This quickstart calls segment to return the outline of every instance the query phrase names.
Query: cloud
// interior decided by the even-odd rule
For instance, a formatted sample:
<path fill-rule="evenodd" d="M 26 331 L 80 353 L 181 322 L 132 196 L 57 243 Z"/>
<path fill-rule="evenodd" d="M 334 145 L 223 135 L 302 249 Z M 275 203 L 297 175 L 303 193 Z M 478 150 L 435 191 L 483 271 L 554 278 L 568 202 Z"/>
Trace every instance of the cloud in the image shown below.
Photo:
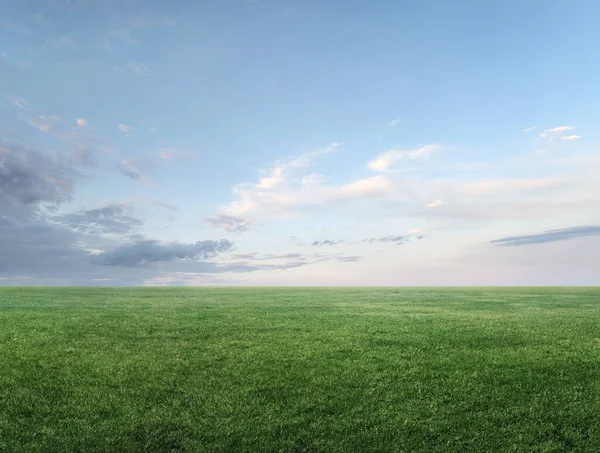
<path fill-rule="evenodd" d="M 582 136 L 576 135 L 565 135 L 566 133 L 575 129 L 575 127 L 571 126 L 560 126 L 553 128 L 544 130 L 539 136 L 540 138 L 550 140 L 557 140 L 570 141 L 579 139 Z"/>
<path fill-rule="evenodd" d="M 27 110 L 29 109 L 29 105 L 27 101 L 21 98 L 15 97 L 9 97 L 9 102 L 15 107 L 22 110 Z"/>
<path fill-rule="evenodd" d="M 414 149 L 391 149 L 381 154 L 374 160 L 368 163 L 368 167 L 373 170 L 379 172 L 391 172 L 390 167 L 401 160 L 408 159 L 413 160 L 427 158 L 434 152 L 443 150 L 444 148 L 438 145 L 432 144 L 427 145 Z"/>
<path fill-rule="evenodd" d="M 69 159 L 71 164 L 78 166 L 91 166 L 94 162 L 94 154 L 111 152 L 112 150 L 102 138 L 89 134 L 84 130 L 87 125 L 87 121 L 82 118 L 76 119 L 76 124 L 78 128 L 69 125 L 64 119 L 57 115 L 39 114 L 27 106 L 23 107 L 23 101 L 10 102 L 22 111 L 20 115 L 26 122 L 40 131 L 48 134 L 66 143 L 68 147 L 65 157 Z"/>
<path fill-rule="evenodd" d="M 239 254 L 233 255 L 233 258 L 242 259 L 253 261 L 277 260 L 280 259 L 297 259 L 304 260 L 308 258 L 306 256 L 299 253 L 290 253 L 279 255 L 270 254 L 266 255 L 261 255 L 256 252 L 250 252 L 252 253 Z"/>
<path fill-rule="evenodd" d="M 340 256 L 342 257 L 338 257 L 334 258 L 338 261 L 343 262 L 356 262 L 361 261 L 363 257 L 359 256 Z"/>
<path fill-rule="evenodd" d="M 295 186 L 288 181 L 282 182 L 277 184 L 273 183 L 265 184 L 263 180 L 259 185 L 237 185 L 234 192 L 237 199 L 222 209 L 222 213 L 233 216 L 246 217 L 252 215 L 265 215 L 275 217 L 288 217 L 294 215 L 301 210 L 347 200 L 375 198 L 390 195 L 395 191 L 395 186 L 389 179 L 382 175 L 357 180 L 350 183 L 334 186 L 321 185 L 317 186 Z"/>
<path fill-rule="evenodd" d="M 281 161 L 276 162 L 275 166 L 270 170 L 270 174 L 261 178 L 255 188 L 264 189 L 271 189 L 283 183 L 288 175 L 288 173 L 294 170 L 310 166 L 315 160 L 319 156 L 337 151 L 342 144 L 337 142 L 333 142 L 327 147 L 313 151 L 304 153 L 296 157 Z"/>
<path fill-rule="evenodd" d="M 146 200 L 151 204 L 158 207 L 170 212 L 179 210 L 179 207 L 178 207 L 174 205 L 157 200 L 151 199 Z"/>
<path fill-rule="evenodd" d="M 435 200 L 431 202 L 426 204 L 425 206 L 428 207 L 439 207 L 443 205 L 443 202 L 439 200 Z"/>
<path fill-rule="evenodd" d="M 534 127 L 530 127 L 523 130 L 524 133 L 530 132 L 536 130 L 537 128 L 537 126 L 532 126 Z"/>
<path fill-rule="evenodd" d="M 102 234 L 123 235 L 130 234 L 142 226 L 143 222 L 127 212 L 128 210 L 126 206 L 117 204 L 110 204 L 101 208 L 82 210 L 72 213 L 52 217 L 52 220 L 76 231 L 88 234 Z"/>
<path fill-rule="evenodd" d="M 217 214 L 213 217 L 207 217 L 202 219 L 207 222 L 213 226 L 217 227 L 225 231 L 232 232 L 242 232 L 247 230 L 253 223 L 251 219 L 242 218 L 242 217 L 231 216 L 223 214 Z"/>
<path fill-rule="evenodd" d="M 164 148 L 157 151 L 156 150 L 156 154 L 160 157 L 165 160 L 170 160 L 190 158 L 196 156 L 196 151 L 183 151 L 172 148 Z"/>
<path fill-rule="evenodd" d="M 144 64 L 137 61 L 130 61 L 125 64 L 125 69 L 135 74 L 144 76 L 148 75 L 150 71 L 148 67 Z"/>
<path fill-rule="evenodd" d="M 62 140 L 68 140 L 74 138 L 75 134 L 67 129 L 64 124 L 64 120 L 60 117 L 56 115 L 26 115 L 24 118 L 26 122 L 40 131 L 46 133 L 48 133 Z"/>
<path fill-rule="evenodd" d="M 400 118 L 396 118 L 390 122 L 390 127 L 393 128 L 403 120 Z"/>
<path fill-rule="evenodd" d="M 302 177 L 301 183 L 303 186 L 310 187 L 320 186 L 327 182 L 328 178 L 324 175 L 317 173 L 312 173 L 312 174 Z"/>
<path fill-rule="evenodd" d="M 379 191 L 385 185 L 385 181 L 378 179 L 360 181 L 341 187 L 328 187 L 323 185 L 325 178 L 321 175 L 314 173 L 310 175 L 300 176 L 300 171 L 313 164 L 319 156 L 337 151 L 342 144 L 335 142 L 326 147 L 305 153 L 297 156 L 277 161 L 269 171 L 263 171 L 257 183 L 243 183 L 235 185 L 233 191 L 236 200 L 221 208 L 217 213 L 229 216 L 246 218 L 252 213 L 258 213 L 287 216 L 287 211 L 296 207 L 307 206 L 326 202 L 333 198 L 339 199 L 352 197 L 354 192 L 366 191 L 371 192 Z"/>
<path fill-rule="evenodd" d="M 125 134 L 129 134 L 133 129 L 133 127 L 129 125 L 123 124 L 122 123 L 117 126 L 117 128 L 118 130 Z"/>
<path fill-rule="evenodd" d="M 325 246 L 331 246 L 344 242 L 344 240 L 333 241 L 331 240 L 326 240 L 318 241 L 316 240 L 312 242 L 312 246 L 320 246 L 318 247 Z"/>
<path fill-rule="evenodd" d="M 425 238 L 421 231 L 417 229 L 413 229 L 406 234 L 400 235 L 401 234 L 396 234 L 384 236 L 373 238 L 367 238 L 362 240 L 362 242 L 375 243 L 391 243 L 401 245 L 413 239 L 419 240 Z"/>
<path fill-rule="evenodd" d="M 301 254 L 289 253 L 280 255 L 252 256 L 249 263 L 227 262 L 226 254 L 233 250 L 233 243 L 225 239 L 196 241 L 192 243 L 160 241 L 135 234 L 144 221 L 135 217 L 125 203 L 109 203 L 103 207 L 56 214 L 61 208 L 72 200 L 76 183 L 81 175 L 61 155 L 41 152 L 8 142 L 0 146 L 0 256 L 0 270 L 4 284 L 85 285 L 109 284 L 114 285 L 135 285 L 168 272 L 185 272 L 199 275 L 287 270 L 323 261 L 320 257 L 310 260 Z M 269 260 L 286 262 L 270 263 Z M 221 262 L 210 262 L 216 258 Z"/>
<path fill-rule="evenodd" d="M 595 236 L 600 236 L 600 226 L 580 226 L 561 229 L 551 230 L 536 234 L 530 235 L 516 236 L 506 237 L 490 241 L 491 244 L 502 246 L 518 246 L 550 242 L 561 241 L 580 237 Z"/>
<path fill-rule="evenodd" d="M 17 214 L 28 217 L 37 215 L 41 206 L 53 208 L 71 200 L 73 195 L 73 188 L 72 181 L 76 174 L 74 170 L 59 162 L 53 157 L 19 145 L 11 144 L 0 145 L 0 214 Z"/>
<path fill-rule="evenodd" d="M 188 259 L 193 260 L 205 259 L 214 257 L 221 253 L 229 251 L 233 248 L 233 243 L 224 238 L 219 240 L 210 240 L 198 241 L 192 244 L 186 244 L 179 242 L 163 242 L 156 240 L 143 240 L 123 245 L 112 250 L 98 255 L 98 259 L 101 264 L 112 266 L 136 266 L 159 262 Z"/>
<path fill-rule="evenodd" d="M 388 235 L 390 236 L 386 236 L 377 238 L 369 238 L 362 240 L 365 242 L 373 243 L 378 242 L 398 243 L 402 243 L 410 236 L 400 235 Z"/>
<path fill-rule="evenodd" d="M 147 171 L 156 167 L 156 164 L 144 156 L 137 156 L 124 159 L 115 167 L 119 172 L 125 176 L 138 182 L 144 186 L 149 186 L 152 184 L 147 173 Z"/>

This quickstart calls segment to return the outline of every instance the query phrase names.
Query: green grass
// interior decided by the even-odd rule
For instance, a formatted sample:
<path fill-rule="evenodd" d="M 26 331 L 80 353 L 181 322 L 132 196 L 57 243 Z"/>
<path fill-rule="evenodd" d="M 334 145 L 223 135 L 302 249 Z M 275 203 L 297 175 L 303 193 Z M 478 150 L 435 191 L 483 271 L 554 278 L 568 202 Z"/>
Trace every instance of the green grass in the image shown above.
<path fill-rule="evenodd" d="M 219 288 L 0 288 L 0 452 L 371 452 L 497 451 L 502 452 L 600 452 L 600 288 Z"/>

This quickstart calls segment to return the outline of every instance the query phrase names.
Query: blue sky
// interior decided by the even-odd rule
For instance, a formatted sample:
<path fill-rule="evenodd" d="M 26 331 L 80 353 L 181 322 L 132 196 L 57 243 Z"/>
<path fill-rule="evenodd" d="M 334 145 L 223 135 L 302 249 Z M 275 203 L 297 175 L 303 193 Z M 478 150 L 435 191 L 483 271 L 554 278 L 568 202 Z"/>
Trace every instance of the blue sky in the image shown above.
<path fill-rule="evenodd" d="M 1 2 L 0 38 L 0 284 L 137 285 L 448 285 L 599 284 L 600 274 L 595 260 L 600 250 L 600 182 L 598 57 L 600 6 L 594 1 L 521 1 L 487 2 L 459 0 L 379 1 L 206 0 L 194 2 L 51 0 Z"/>

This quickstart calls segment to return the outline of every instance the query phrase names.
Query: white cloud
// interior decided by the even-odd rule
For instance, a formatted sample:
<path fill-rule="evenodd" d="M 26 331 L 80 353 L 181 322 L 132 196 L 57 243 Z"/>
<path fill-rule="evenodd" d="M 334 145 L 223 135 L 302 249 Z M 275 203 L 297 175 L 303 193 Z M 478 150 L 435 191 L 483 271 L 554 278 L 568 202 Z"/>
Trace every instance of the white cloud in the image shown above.
<path fill-rule="evenodd" d="M 235 200 L 220 209 L 218 214 L 244 218 L 248 216 L 264 215 L 274 217 L 287 217 L 296 215 L 301 209 L 328 204 L 337 201 L 361 198 L 378 197 L 395 193 L 395 186 L 386 176 L 381 175 L 355 180 L 345 184 L 337 185 L 326 185 L 327 179 L 324 175 L 317 173 L 302 176 L 298 174 L 299 170 L 313 163 L 317 156 L 335 151 L 341 144 L 335 143 L 325 148 L 300 155 L 282 162 L 278 161 L 273 169 L 254 184 L 249 183 L 239 184 L 234 187 Z"/>
<path fill-rule="evenodd" d="M 319 186 L 325 183 L 328 179 L 326 176 L 318 173 L 313 173 L 302 178 L 301 182 L 303 186 L 310 187 Z"/>
<path fill-rule="evenodd" d="M 76 121 L 77 126 L 82 127 L 86 127 L 87 125 L 87 121 L 85 119 L 81 118 L 77 118 Z"/>
<path fill-rule="evenodd" d="M 579 139 L 582 136 L 576 135 L 566 135 L 564 134 L 575 129 L 575 127 L 571 126 L 560 126 L 553 128 L 544 130 L 539 136 L 540 138 L 550 140 L 565 140 L 570 141 Z"/>
<path fill-rule="evenodd" d="M 413 160 L 425 158 L 429 157 L 434 152 L 443 150 L 444 148 L 438 145 L 433 144 L 429 144 L 413 149 L 391 149 L 381 154 L 374 160 L 368 163 L 368 167 L 373 170 L 379 172 L 394 172 L 389 168 L 394 164 L 406 158 Z"/>
<path fill-rule="evenodd" d="M 425 206 L 428 207 L 439 207 L 443 205 L 443 202 L 439 200 L 435 200 L 431 202 L 426 204 Z"/>
<path fill-rule="evenodd" d="M 125 134 L 126 134 L 130 133 L 133 129 L 133 127 L 128 125 L 123 124 L 119 124 L 117 127 L 117 129 Z"/>
<path fill-rule="evenodd" d="M 400 118 L 396 118 L 390 122 L 390 127 L 393 128 L 403 120 Z"/>
<path fill-rule="evenodd" d="M 267 176 L 262 177 L 256 185 L 256 188 L 261 189 L 271 189 L 281 184 L 285 181 L 288 174 L 296 169 L 308 167 L 313 163 L 318 156 L 329 153 L 336 152 L 342 144 L 337 142 L 333 142 L 328 146 L 324 148 L 302 154 L 286 161 L 277 161 Z"/>
<path fill-rule="evenodd" d="M 537 126 L 532 126 L 534 127 L 530 127 L 523 130 L 524 133 L 530 132 L 537 129 Z"/>

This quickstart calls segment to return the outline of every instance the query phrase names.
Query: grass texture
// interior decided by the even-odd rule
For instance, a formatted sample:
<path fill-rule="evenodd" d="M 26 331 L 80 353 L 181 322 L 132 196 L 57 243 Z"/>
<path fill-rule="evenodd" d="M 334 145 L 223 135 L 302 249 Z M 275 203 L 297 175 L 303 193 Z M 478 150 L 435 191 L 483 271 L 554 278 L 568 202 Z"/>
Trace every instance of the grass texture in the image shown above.
<path fill-rule="evenodd" d="M 147 288 L 0 288 L 0 452 L 437 452 L 460 451 L 487 452 L 600 452 L 600 288 Z"/>

